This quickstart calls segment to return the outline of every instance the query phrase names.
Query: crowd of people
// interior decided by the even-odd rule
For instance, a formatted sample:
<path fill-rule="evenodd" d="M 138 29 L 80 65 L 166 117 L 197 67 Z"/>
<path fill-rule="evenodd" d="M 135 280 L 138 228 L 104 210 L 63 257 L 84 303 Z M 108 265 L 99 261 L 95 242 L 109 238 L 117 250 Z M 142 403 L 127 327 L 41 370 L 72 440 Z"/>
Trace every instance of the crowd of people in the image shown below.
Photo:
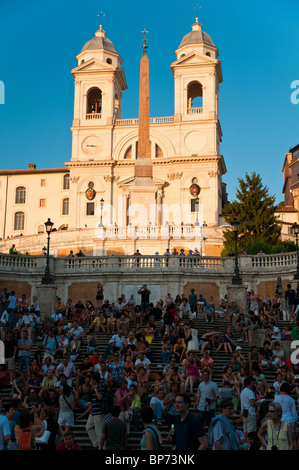
<path fill-rule="evenodd" d="M 164 441 L 177 450 L 225 450 L 298 449 L 297 427 L 299 391 L 299 366 L 292 363 L 284 345 L 299 338 L 299 289 L 292 289 L 290 283 L 285 292 L 278 277 L 273 295 L 262 299 L 252 291 L 247 294 L 247 312 L 240 312 L 235 302 L 228 302 L 226 296 L 216 303 L 213 297 L 195 293 L 194 288 L 187 294 L 168 295 L 155 303 L 150 302 L 151 292 L 146 284 L 128 298 L 124 294 L 112 302 L 104 298 L 104 286 L 99 283 L 93 300 L 82 301 L 63 300 L 57 296 L 55 311 L 49 318 L 41 317 L 38 297 L 28 300 L 25 295 L 4 289 L 0 296 L 0 332 L 5 352 L 5 364 L 0 365 L 0 390 L 10 397 L 4 405 L 0 399 L 0 449 L 9 450 L 35 448 L 42 450 L 81 450 L 75 439 L 74 428 L 75 420 L 85 420 L 85 428 L 93 449 L 119 450 L 126 449 L 129 433 L 142 431 L 139 449 L 160 450 L 163 445 L 162 429 L 166 424 L 168 433 Z M 226 358 L 221 378 L 214 379 L 217 353 L 222 350 Z M 254 343 L 256 329 L 264 329 L 263 346 L 258 348 Z M 155 364 L 152 342 L 161 342 L 159 366 Z M 200 331 L 195 326 L 198 318 L 211 325 Z M 267 371 L 275 373 L 274 383 L 267 382 Z M 285 320 L 283 332 L 279 327 L 279 320 Z"/>

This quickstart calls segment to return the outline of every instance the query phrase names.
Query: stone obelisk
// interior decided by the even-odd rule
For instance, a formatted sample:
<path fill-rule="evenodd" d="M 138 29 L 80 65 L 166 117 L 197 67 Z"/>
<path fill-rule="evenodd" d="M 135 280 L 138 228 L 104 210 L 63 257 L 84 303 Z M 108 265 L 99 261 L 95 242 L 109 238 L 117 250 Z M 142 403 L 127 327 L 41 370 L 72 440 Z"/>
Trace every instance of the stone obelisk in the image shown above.
<path fill-rule="evenodd" d="M 143 53 L 140 63 L 140 78 L 139 101 L 139 116 L 138 139 L 138 152 L 137 159 L 135 163 L 135 178 L 141 177 L 142 178 L 152 178 L 151 148 L 150 143 L 150 126 L 149 103 L 149 61 L 146 52 L 147 45 L 146 44 L 146 39 L 144 36 Z"/>
<path fill-rule="evenodd" d="M 146 51 L 147 47 L 145 34 L 147 33 L 144 29 L 143 54 L 140 63 L 140 79 L 139 102 L 139 116 L 138 139 L 138 147 L 137 158 L 135 162 L 134 173 L 134 178 L 132 182 L 129 186 L 130 202 L 130 221 L 135 220 L 136 224 L 141 225 L 148 225 L 149 221 L 153 221 L 156 203 L 155 194 L 158 189 L 153 180 L 153 171 L 151 157 L 150 128 L 149 105 L 149 63 Z M 138 217 L 138 224 L 136 217 L 137 212 L 139 212 Z"/>

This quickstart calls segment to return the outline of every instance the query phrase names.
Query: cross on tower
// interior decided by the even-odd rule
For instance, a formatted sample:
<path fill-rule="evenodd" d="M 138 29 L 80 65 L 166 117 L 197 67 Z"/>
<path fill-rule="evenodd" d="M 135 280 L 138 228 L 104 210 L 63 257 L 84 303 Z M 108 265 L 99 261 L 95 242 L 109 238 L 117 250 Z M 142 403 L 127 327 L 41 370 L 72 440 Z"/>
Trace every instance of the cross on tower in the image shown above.
<path fill-rule="evenodd" d="M 144 45 L 140 47 L 143 49 L 143 54 L 146 54 L 146 50 L 148 47 L 146 44 L 146 35 L 148 32 L 148 30 L 147 32 L 145 28 L 142 32 L 144 35 L 143 44 Z"/>
<path fill-rule="evenodd" d="M 198 20 L 198 12 L 201 7 L 201 5 L 200 7 L 197 3 L 195 7 L 193 8 L 196 10 L 197 10 L 196 16 L 196 20 Z"/>
<path fill-rule="evenodd" d="M 99 17 L 101 17 L 101 20 L 100 29 L 102 29 L 102 17 L 106 15 L 101 11 L 100 14 L 96 15 Z"/>

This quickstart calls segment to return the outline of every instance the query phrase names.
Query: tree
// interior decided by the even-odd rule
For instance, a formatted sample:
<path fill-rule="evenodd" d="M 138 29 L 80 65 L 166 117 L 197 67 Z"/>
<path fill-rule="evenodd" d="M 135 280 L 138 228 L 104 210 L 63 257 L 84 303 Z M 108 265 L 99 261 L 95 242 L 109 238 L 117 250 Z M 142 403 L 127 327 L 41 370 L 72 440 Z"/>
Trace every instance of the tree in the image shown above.
<path fill-rule="evenodd" d="M 247 172 L 244 179 L 239 178 L 239 187 L 236 192 L 236 199 L 231 203 L 226 205 L 223 210 L 226 222 L 231 224 L 236 216 L 240 224 L 238 240 L 239 246 L 245 249 L 251 245 L 253 241 L 272 245 L 276 245 L 280 242 L 281 229 L 276 221 L 276 217 L 274 213 L 276 208 L 274 204 L 275 197 L 269 195 L 268 188 L 263 186 L 261 176 L 252 171 L 250 176 Z M 231 229 L 223 233 L 225 238 L 224 244 L 226 252 L 234 248 L 234 234 Z"/>

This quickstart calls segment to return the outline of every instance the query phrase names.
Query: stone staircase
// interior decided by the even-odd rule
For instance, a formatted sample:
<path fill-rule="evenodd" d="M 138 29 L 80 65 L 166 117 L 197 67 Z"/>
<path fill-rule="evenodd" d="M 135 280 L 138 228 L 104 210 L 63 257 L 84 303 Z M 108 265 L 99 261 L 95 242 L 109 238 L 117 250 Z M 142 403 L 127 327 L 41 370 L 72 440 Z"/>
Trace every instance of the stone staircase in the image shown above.
<path fill-rule="evenodd" d="M 75 424 L 73 428 L 77 442 L 85 450 L 91 450 L 92 448 L 88 435 L 85 428 L 87 418 L 78 420 L 81 410 L 75 410 Z M 217 353 L 212 350 L 210 355 L 214 361 L 213 375 L 212 380 L 216 382 L 220 388 L 222 385 L 223 366 L 229 361 L 231 354 L 225 354 L 223 348 Z M 212 330 L 214 326 L 218 327 L 221 333 L 224 333 L 231 324 L 229 320 L 221 318 L 215 319 L 213 324 L 207 324 L 200 312 L 198 318 L 194 318 L 195 326 L 198 331 L 198 338 L 204 333 Z M 161 356 L 161 351 L 162 335 L 157 334 L 152 343 L 151 348 L 153 355 L 153 360 L 151 366 L 151 372 L 162 371 Z M 131 431 L 128 437 L 128 450 L 137 450 L 142 436 L 142 430 L 141 425 L 138 431 Z M 99 354 L 103 354 L 112 335 L 105 335 L 102 333 L 96 333 L 95 336 L 97 341 Z M 168 434 L 168 429 L 167 425 L 163 420 L 163 424 L 159 428 L 163 438 L 163 448 L 171 450 L 172 445 L 166 443 L 166 437 Z M 263 372 L 271 389 L 275 378 L 275 370 Z M 1 391 L 2 402 L 4 406 L 9 400 L 10 388 Z M 81 362 L 86 352 L 86 339 L 82 344 L 80 357 L 75 362 L 76 367 Z M 243 354 L 246 359 L 251 347 L 247 344 L 241 344 Z M 42 342 L 35 340 L 32 349 L 32 356 Z M 196 415 L 197 411 L 194 407 L 194 393 L 190 410 Z M 283 327 L 288 322 L 279 321 L 278 325 L 282 331 Z M 87 332 L 88 328 L 86 325 L 83 329 Z M 260 333 L 259 331 L 259 342 L 261 342 Z M 199 358 L 203 356 L 198 353 Z"/>

